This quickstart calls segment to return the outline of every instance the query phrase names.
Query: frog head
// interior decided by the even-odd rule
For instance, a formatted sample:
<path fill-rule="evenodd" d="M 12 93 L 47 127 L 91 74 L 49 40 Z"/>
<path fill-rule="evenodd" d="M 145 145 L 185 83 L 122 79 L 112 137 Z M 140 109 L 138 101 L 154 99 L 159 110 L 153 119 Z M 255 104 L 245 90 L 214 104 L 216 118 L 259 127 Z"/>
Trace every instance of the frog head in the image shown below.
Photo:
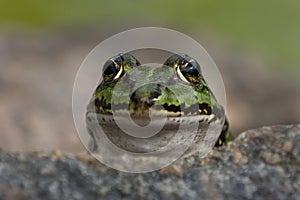
<path fill-rule="evenodd" d="M 222 110 L 206 83 L 202 75 L 200 67 L 196 60 L 184 54 L 174 54 L 167 59 L 161 67 L 154 67 L 141 65 L 139 61 L 133 56 L 129 54 L 120 54 L 107 61 L 104 65 L 102 75 L 103 79 L 97 88 L 88 107 L 88 111 L 94 109 L 97 113 L 110 115 L 114 112 L 122 112 L 122 110 L 129 110 L 131 115 L 138 118 L 149 116 L 149 109 L 153 114 L 182 117 L 196 115 L 211 116 L 214 110 Z"/>

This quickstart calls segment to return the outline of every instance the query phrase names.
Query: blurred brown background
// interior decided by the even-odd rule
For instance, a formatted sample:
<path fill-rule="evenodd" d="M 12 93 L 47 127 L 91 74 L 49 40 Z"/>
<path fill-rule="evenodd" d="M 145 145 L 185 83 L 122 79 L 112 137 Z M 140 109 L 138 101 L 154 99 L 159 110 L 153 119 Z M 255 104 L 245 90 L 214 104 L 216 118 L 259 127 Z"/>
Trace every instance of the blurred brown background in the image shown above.
<path fill-rule="evenodd" d="M 227 112 L 233 133 L 237 134 L 244 130 L 270 124 L 287 124 L 300 122 L 300 75 L 300 36 L 300 1 L 295 1 L 231 1 L 191 1 L 168 0 L 163 3 L 157 0 L 146 3 L 138 1 L 97 1 L 93 0 L 81 1 L 77 0 L 69 1 L 65 0 L 59 1 L 16 0 L 12 1 L 2 0 L 0 10 L 0 148 L 15 151 L 19 150 L 26 151 L 61 149 L 65 151 L 81 151 L 83 148 L 78 138 L 73 121 L 71 103 L 73 82 L 77 71 L 85 56 L 101 41 L 112 35 L 130 28 L 146 26 L 158 26 L 174 29 L 191 36 L 204 46 L 214 60 L 222 73 L 227 93 Z"/>

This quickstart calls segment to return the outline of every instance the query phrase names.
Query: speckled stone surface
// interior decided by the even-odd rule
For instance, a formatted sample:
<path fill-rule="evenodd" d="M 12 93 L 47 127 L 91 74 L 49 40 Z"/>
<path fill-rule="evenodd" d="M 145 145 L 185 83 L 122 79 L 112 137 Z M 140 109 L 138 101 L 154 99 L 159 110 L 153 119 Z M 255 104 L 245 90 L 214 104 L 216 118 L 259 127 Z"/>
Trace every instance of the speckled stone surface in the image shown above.
<path fill-rule="evenodd" d="M 154 172 L 138 174 L 133 174 L 121 172 L 108 168 L 86 154 L 74 155 L 62 153 L 58 151 L 50 153 L 14 153 L 0 152 L 0 199 L 239 199 L 299 199 L 300 195 L 300 125 L 291 125 L 287 126 L 271 126 L 245 132 L 227 146 L 213 151 L 204 159 L 200 160 L 197 156 L 192 156 L 179 160 L 171 166 Z"/>

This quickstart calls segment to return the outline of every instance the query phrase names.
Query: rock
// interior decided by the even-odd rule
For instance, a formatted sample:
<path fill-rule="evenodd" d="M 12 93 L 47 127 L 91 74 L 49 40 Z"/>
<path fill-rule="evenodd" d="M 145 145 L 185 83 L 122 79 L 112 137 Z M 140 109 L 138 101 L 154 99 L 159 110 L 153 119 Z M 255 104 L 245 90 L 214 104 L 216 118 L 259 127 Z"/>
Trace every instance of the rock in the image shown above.
<path fill-rule="evenodd" d="M 195 155 L 180 160 L 168 167 L 154 172 L 135 174 L 120 172 L 103 165 L 88 155 L 83 154 L 75 155 L 58 152 L 46 153 L 39 152 L 33 153 L 18 153 L 0 152 L 0 196 L 4 199 L 119 199 L 250 199 L 299 199 L 300 195 L 300 125 L 291 125 L 287 126 L 271 126 L 245 132 L 225 147 L 214 149 L 205 159 L 200 159 Z"/>

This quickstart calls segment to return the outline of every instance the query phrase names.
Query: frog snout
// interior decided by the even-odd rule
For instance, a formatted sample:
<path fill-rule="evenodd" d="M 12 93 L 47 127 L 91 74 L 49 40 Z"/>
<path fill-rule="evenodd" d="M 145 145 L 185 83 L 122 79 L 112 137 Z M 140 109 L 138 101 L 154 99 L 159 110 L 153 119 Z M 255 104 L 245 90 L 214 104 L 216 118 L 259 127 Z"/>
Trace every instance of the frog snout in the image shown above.
<path fill-rule="evenodd" d="M 151 108 L 157 100 L 161 93 L 164 88 L 165 87 L 160 84 L 157 84 L 152 83 L 144 85 L 143 85 L 132 92 L 132 94 L 130 98 L 130 108 L 135 110 L 136 111 L 140 110 L 142 112 L 148 112 L 149 110 L 149 108 Z"/>

